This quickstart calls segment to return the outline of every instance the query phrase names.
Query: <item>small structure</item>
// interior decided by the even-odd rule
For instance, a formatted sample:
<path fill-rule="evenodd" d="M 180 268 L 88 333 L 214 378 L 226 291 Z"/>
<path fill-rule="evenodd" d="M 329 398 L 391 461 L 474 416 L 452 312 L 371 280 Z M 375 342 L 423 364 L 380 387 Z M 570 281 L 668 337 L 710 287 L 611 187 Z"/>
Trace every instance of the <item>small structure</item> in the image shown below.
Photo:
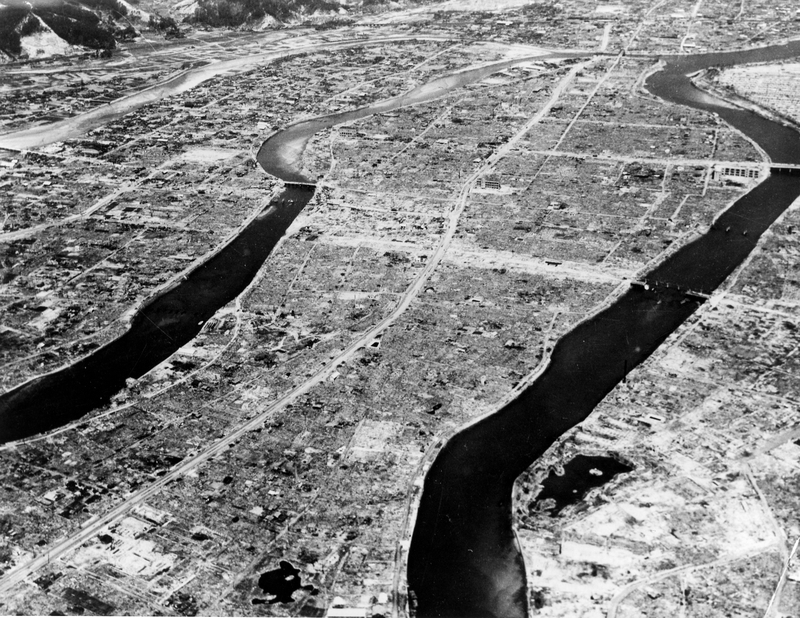
<path fill-rule="evenodd" d="M 502 184 L 497 180 L 489 178 L 481 177 L 476 183 L 476 188 L 488 190 L 502 190 Z"/>
<path fill-rule="evenodd" d="M 338 130 L 340 136 L 348 138 L 355 138 L 359 136 L 358 130 L 354 127 L 340 127 Z"/>
<path fill-rule="evenodd" d="M 648 413 L 635 419 L 640 423 L 648 427 L 653 428 L 662 425 L 666 420 L 663 416 L 651 413 Z"/>

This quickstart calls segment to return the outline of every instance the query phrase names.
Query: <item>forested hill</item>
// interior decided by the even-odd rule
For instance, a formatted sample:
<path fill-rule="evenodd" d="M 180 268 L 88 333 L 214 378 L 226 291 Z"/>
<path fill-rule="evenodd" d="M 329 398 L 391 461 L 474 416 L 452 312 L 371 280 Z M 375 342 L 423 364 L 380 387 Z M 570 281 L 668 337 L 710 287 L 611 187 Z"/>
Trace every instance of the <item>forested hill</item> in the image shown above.
<path fill-rule="evenodd" d="M 227 27 L 256 26 L 260 23 L 287 24 L 311 19 L 315 21 L 338 20 L 371 12 L 377 12 L 423 3 L 419 0 L 329 0 L 197 0 L 193 4 L 194 12 L 186 17 L 187 22 L 199 23 L 215 27 Z"/>
<path fill-rule="evenodd" d="M 194 27 L 262 29 L 308 23 L 319 25 L 336 26 L 361 15 L 399 9 L 424 3 L 431 0 L 28 0 L 1 0 L 0 5 L 0 61 L 42 58 L 58 54 L 70 54 L 84 49 L 113 50 L 119 42 L 136 38 L 142 29 L 160 31 L 168 36 L 181 36 L 181 29 Z"/>

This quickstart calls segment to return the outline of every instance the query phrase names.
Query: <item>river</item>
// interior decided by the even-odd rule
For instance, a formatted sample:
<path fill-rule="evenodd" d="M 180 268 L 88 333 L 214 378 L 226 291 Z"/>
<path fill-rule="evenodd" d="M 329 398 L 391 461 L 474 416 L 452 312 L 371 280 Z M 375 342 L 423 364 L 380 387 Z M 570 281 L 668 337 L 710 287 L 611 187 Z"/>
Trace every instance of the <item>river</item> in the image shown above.
<path fill-rule="evenodd" d="M 635 286 L 602 312 L 580 324 L 557 343 L 543 373 L 513 401 L 494 414 L 457 434 L 444 446 L 427 473 L 410 548 L 407 580 L 418 602 L 417 615 L 467 618 L 472 616 L 523 617 L 527 615 L 525 568 L 512 528 L 512 489 L 515 479 L 567 431 L 586 418 L 599 403 L 630 371 L 643 361 L 698 308 L 699 302 L 674 288 L 709 292 L 717 288 L 754 248 L 761 234 L 800 196 L 800 176 L 772 175 L 726 210 L 706 234 L 673 254 L 645 277 L 650 289 Z M 800 163 L 800 140 L 797 133 L 786 126 L 732 106 L 695 88 L 688 76 L 704 68 L 784 59 L 800 54 L 800 41 L 751 51 L 664 58 L 666 67 L 650 76 L 645 87 L 662 99 L 719 114 L 723 119 L 756 141 L 775 162 Z"/>
<path fill-rule="evenodd" d="M 359 109 L 300 121 L 269 137 L 259 149 L 257 160 L 265 171 L 290 184 L 234 238 L 211 258 L 187 274 L 179 283 L 144 305 L 135 315 L 127 332 L 71 365 L 28 381 L 0 396 L 0 443 L 19 440 L 60 427 L 107 403 L 114 394 L 124 387 L 128 378 L 139 378 L 196 336 L 204 323 L 219 309 L 240 295 L 256 275 L 288 227 L 314 195 L 314 183 L 301 174 L 301 157 L 307 141 L 320 130 L 375 114 L 435 100 L 453 90 L 501 70 L 536 60 L 575 57 L 574 53 L 554 53 L 493 63 L 444 75 L 402 94 Z"/>
<path fill-rule="evenodd" d="M 288 187 L 234 239 L 207 261 L 189 273 L 185 279 L 141 308 L 135 315 L 127 332 L 72 365 L 29 381 L 0 396 L 0 442 L 17 440 L 60 427 L 107 403 L 112 396 L 125 386 L 126 378 L 139 378 L 197 335 L 203 325 L 216 311 L 239 295 L 253 279 L 285 231 L 313 195 L 313 187 Z"/>

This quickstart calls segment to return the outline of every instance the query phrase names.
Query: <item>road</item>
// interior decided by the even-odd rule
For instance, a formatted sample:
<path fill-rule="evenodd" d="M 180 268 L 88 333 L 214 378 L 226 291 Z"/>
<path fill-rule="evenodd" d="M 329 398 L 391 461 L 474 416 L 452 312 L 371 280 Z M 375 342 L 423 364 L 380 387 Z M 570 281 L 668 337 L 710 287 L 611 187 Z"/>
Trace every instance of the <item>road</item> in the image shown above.
<path fill-rule="evenodd" d="M 612 600 L 608 608 L 607 618 L 616 618 L 620 603 L 630 594 L 636 590 L 679 573 L 720 566 L 769 551 L 777 550 L 781 555 L 784 565 L 781 576 L 773 594 L 766 612 L 765 617 L 770 615 L 778 601 L 788 572 L 790 562 L 796 551 L 800 540 L 796 541 L 791 551 L 787 547 L 785 534 L 776 519 L 767 501 L 756 482 L 753 476 L 748 464 L 744 464 L 742 470 L 758 497 L 765 512 L 768 516 L 773 539 L 761 542 L 739 551 L 702 564 L 686 565 L 658 573 L 649 577 L 636 581 L 623 588 Z"/>
<path fill-rule="evenodd" d="M 698 0 L 694 6 L 687 27 L 686 32 L 681 41 L 680 46 L 680 53 L 686 53 L 685 46 L 688 40 L 693 37 L 692 30 L 694 23 L 697 18 L 700 8 L 704 0 Z"/>
<path fill-rule="evenodd" d="M 599 51 L 603 52 L 607 51 L 610 39 L 610 35 L 612 28 L 612 23 L 609 22 L 605 25 L 600 46 Z"/>
<path fill-rule="evenodd" d="M 724 161 L 711 158 L 700 159 L 696 158 L 662 157 L 651 157 L 643 155 L 627 155 L 611 153 L 602 155 L 588 154 L 584 152 L 554 150 L 532 150 L 526 151 L 532 154 L 562 157 L 570 157 L 580 159 L 589 159 L 601 161 L 613 161 L 629 163 L 650 163 L 662 165 L 693 166 L 723 165 L 727 166 L 755 168 L 762 167 L 764 163 L 757 161 Z M 645 127 L 647 125 L 637 125 Z"/>
<path fill-rule="evenodd" d="M 780 577 L 764 615 L 764 618 L 769 618 L 774 615 L 779 616 L 778 609 L 780 606 L 780 598 L 787 580 L 793 557 L 795 556 L 800 542 L 800 538 L 798 538 L 793 545 L 792 549 L 786 557 L 784 563 L 784 567 Z"/>
<path fill-rule="evenodd" d="M 772 550 L 776 547 L 775 541 L 766 541 L 732 554 L 727 555 L 707 563 L 686 565 L 667 570 L 654 575 L 634 582 L 623 588 L 612 600 L 609 606 L 606 618 L 616 618 L 620 603 L 629 595 L 636 590 L 654 583 L 684 572 L 690 572 L 696 570 L 720 566 Z"/>
<path fill-rule="evenodd" d="M 12 242 L 38 233 L 50 228 L 67 225 L 89 217 L 108 205 L 117 198 L 126 193 L 132 192 L 148 181 L 165 167 L 171 165 L 174 161 L 168 160 L 157 167 L 149 174 L 134 181 L 121 184 L 115 190 L 96 201 L 90 206 L 79 213 L 57 220 L 0 234 L 0 242 Z"/>
<path fill-rule="evenodd" d="M 558 149 L 561 145 L 570 131 L 606 81 L 618 65 L 622 58 L 637 36 L 642 26 L 643 22 L 641 22 L 622 52 L 616 55 L 615 59 L 598 81 L 586 100 L 570 121 L 559 138 L 556 144 L 551 150 L 546 152 L 544 161 L 534 175 L 526 188 L 527 191 L 535 182 L 540 172 L 545 168 L 551 157 L 556 156 Z"/>

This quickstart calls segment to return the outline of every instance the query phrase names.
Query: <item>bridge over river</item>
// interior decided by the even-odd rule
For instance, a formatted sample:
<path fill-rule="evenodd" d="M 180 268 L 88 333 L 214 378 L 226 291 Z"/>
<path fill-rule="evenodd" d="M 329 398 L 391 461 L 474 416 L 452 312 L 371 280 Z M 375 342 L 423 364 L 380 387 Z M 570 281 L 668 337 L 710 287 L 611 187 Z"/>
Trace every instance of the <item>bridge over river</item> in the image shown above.
<path fill-rule="evenodd" d="M 631 282 L 631 286 L 641 288 L 645 290 L 656 290 L 660 288 L 673 290 L 681 293 L 689 297 L 702 301 L 708 300 L 711 296 L 706 293 L 689 289 L 673 283 L 649 279 L 645 281 L 637 280 Z"/>
<path fill-rule="evenodd" d="M 800 165 L 795 164 L 781 163 L 771 163 L 770 166 L 770 174 L 777 174 L 800 175 Z"/>

